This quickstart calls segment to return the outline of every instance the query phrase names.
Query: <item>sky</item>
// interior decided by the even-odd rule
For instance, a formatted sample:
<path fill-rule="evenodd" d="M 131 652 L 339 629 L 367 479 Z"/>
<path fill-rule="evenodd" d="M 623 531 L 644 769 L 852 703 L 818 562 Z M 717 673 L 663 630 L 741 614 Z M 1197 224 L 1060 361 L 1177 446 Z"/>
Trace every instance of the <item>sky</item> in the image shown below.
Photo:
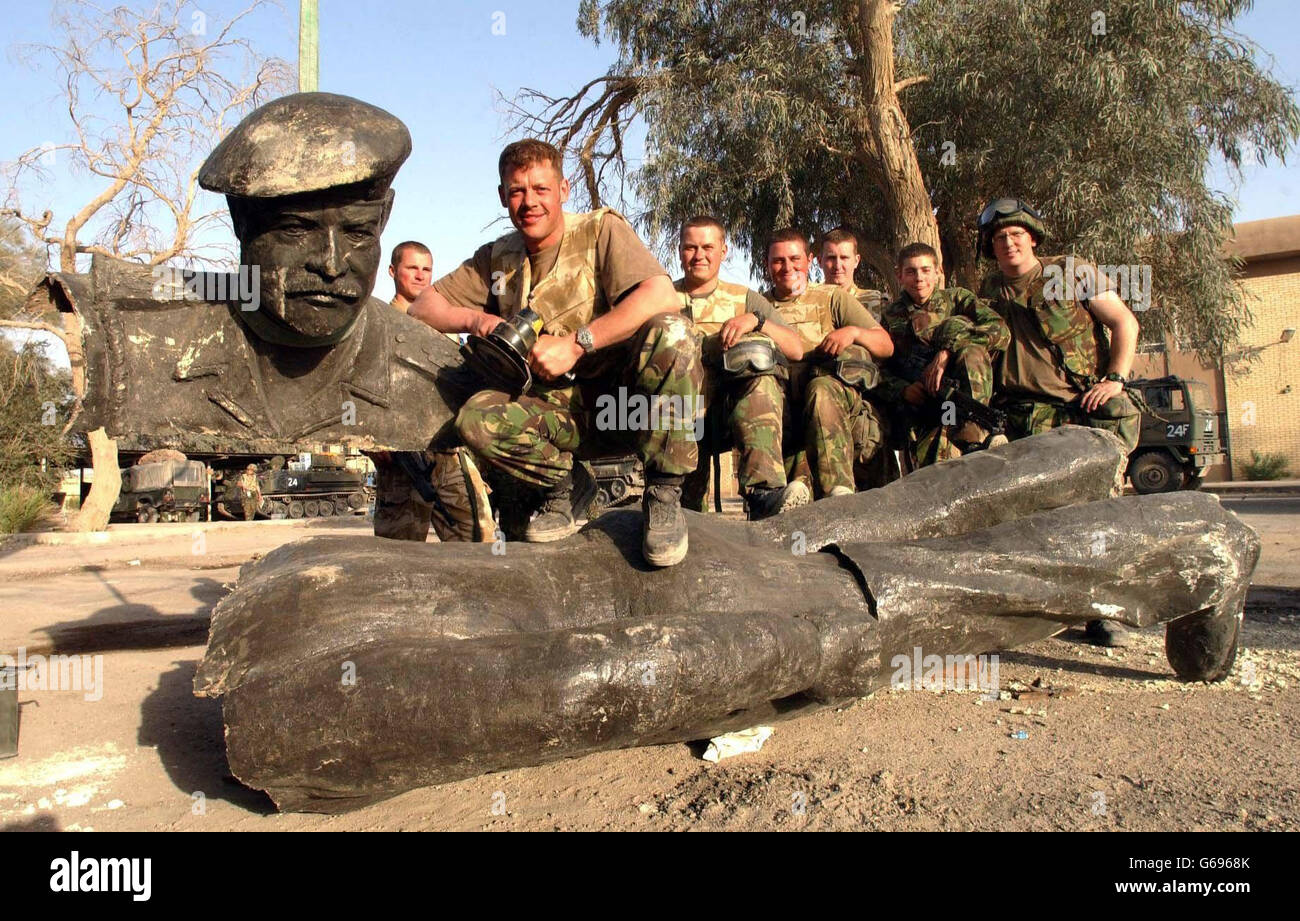
<path fill-rule="evenodd" d="M 577 0 L 447 0 L 432 3 L 413 0 L 320 0 L 320 90 L 354 96 L 393 112 L 406 123 L 413 137 L 413 153 L 395 180 L 395 209 L 382 238 L 386 252 L 403 239 L 419 239 L 434 251 L 434 278 L 453 268 L 476 247 L 509 229 L 495 193 L 497 154 L 512 137 L 497 91 L 511 97 L 523 86 L 536 87 L 554 95 L 569 93 L 613 63 L 616 51 L 608 42 L 597 46 L 576 33 Z M 0 0 L 6 26 L 0 77 L 0 161 L 9 161 L 30 147 L 67 140 L 70 130 L 53 68 L 34 69 L 19 51 L 23 44 L 55 41 L 49 0 Z M 1249 166 L 1240 184 L 1231 183 L 1222 169 L 1212 175 L 1212 184 L 1238 201 L 1236 221 L 1249 221 L 1300 212 L 1300 153 L 1296 151 L 1288 165 Z M 1237 24 L 1243 33 L 1263 48 L 1278 80 L 1300 87 L 1300 4 L 1292 0 L 1262 0 Z M 297 57 L 297 1 L 283 0 L 281 6 L 258 11 L 250 21 L 259 50 L 294 63 Z M 49 188 L 42 191 L 59 217 L 85 202 L 94 186 L 56 162 Z M 244 3 L 204 0 L 185 4 L 183 15 L 221 22 L 245 7 Z M 744 282 L 749 270 L 737 253 L 724 267 L 723 276 Z M 374 294 L 387 300 L 392 295 L 391 282 L 382 268 Z M 208 194 L 204 208 L 220 207 L 220 200 Z M 124 0 L 132 9 L 153 5 Z"/>

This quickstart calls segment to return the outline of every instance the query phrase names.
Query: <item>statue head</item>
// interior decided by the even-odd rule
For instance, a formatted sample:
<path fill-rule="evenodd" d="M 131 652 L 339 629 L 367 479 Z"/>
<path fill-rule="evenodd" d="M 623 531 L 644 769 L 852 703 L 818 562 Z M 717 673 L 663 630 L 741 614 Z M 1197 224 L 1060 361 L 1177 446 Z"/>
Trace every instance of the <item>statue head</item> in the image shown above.
<path fill-rule="evenodd" d="M 226 194 L 236 235 L 241 243 L 241 266 L 259 266 L 259 309 L 239 312 L 242 320 L 260 338 L 280 345 L 310 347 L 334 344 L 348 336 L 372 291 L 381 261 L 380 236 L 393 206 L 392 179 L 412 148 L 406 126 L 391 113 L 349 97 L 323 93 L 300 93 L 279 98 L 253 111 L 225 137 L 205 162 L 198 177 L 202 188 Z"/>

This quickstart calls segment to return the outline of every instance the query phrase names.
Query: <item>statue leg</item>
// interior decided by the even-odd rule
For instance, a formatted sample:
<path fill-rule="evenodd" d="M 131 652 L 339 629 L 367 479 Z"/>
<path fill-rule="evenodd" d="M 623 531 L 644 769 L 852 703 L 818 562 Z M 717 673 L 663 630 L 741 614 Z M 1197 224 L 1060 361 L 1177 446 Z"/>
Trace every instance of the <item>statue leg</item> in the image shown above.
<path fill-rule="evenodd" d="M 431 507 L 419 494 L 404 471 L 388 461 L 375 461 L 376 475 L 376 501 L 373 525 L 375 536 L 388 539 L 424 542 L 427 538 L 431 517 Z"/>

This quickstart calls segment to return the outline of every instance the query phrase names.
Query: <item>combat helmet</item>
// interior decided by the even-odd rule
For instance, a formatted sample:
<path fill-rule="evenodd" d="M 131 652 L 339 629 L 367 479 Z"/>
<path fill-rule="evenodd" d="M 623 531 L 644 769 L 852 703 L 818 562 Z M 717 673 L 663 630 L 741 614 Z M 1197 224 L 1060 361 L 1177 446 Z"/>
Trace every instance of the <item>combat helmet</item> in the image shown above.
<path fill-rule="evenodd" d="M 992 240 L 994 233 L 1001 228 L 1014 225 L 1024 227 L 1032 236 L 1036 246 L 1041 244 L 1047 235 L 1046 229 L 1038 212 L 1026 203 L 1016 198 L 1001 197 L 991 200 L 981 213 L 978 222 L 978 250 L 981 255 L 990 259 L 994 258 Z"/>

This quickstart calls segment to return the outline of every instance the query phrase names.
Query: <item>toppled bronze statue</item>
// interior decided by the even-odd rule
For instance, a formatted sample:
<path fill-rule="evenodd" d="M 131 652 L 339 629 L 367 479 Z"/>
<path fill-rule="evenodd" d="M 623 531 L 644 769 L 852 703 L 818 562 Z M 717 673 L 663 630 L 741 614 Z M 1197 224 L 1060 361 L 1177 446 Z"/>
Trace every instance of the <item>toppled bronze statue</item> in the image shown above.
<path fill-rule="evenodd" d="M 79 428 L 103 427 L 133 449 L 172 447 L 191 452 L 220 451 L 275 453 L 299 444 L 330 442 L 361 448 L 423 448 L 450 419 L 461 396 L 449 370 L 461 364 L 456 347 L 446 338 L 371 297 L 381 257 L 380 235 L 393 205 L 392 179 L 412 148 L 407 128 L 391 114 L 350 97 L 306 92 L 276 99 L 248 115 L 212 152 L 198 176 L 203 187 L 226 195 L 242 257 L 235 273 L 197 273 L 94 256 L 89 274 L 49 274 L 31 296 L 35 304 L 77 314 L 82 322 L 87 389 Z"/>
<path fill-rule="evenodd" d="M 246 784 L 267 791 L 281 809 L 339 813 L 417 787 L 609 749 L 703 738 L 867 693 L 889 684 L 896 654 L 980 654 L 1024 644 L 1099 617 L 1138 627 L 1167 622 L 1167 654 L 1178 676 L 1191 680 L 1221 680 L 1233 664 L 1248 580 L 1259 554 L 1258 537 L 1212 497 L 1194 492 L 1111 499 L 1127 459 L 1118 440 L 1099 430 L 1067 427 L 911 474 L 885 488 L 821 502 L 755 525 L 695 516 L 690 552 L 680 566 L 651 570 L 641 561 L 637 513 L 613 511 L 559 544 L 509 545 L 502 557 L 483 544 L 397 545 L 368 539 L 317 537 L 284 546 L 245 568 L 236 588 L 214 612 L 208 651 L 195 679 L 196 694 L 223 697 L 230 770 Z"/>

